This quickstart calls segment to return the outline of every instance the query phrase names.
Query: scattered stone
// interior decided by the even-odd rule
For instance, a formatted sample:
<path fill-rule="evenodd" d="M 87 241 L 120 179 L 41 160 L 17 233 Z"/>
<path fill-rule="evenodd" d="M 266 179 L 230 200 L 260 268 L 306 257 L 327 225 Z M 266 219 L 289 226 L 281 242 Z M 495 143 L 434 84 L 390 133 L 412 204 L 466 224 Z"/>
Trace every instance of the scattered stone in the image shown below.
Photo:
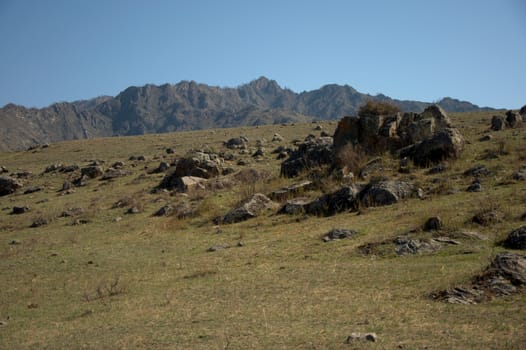
<path fill-rule="evenodd" d="M 234 223 L 246 220 L 260 215 L 267 211 L 277 209 L 278 204 L 274 202 L 263 194 L 257 193 L 248 199 L 242 202 L 240 206 L 230 211 L 224 216 L 222 221 L 227 224 Z"/>
<path fill-rule="evenodd" d="M 358 175 L 360 179 L 366 179 L 375 172 L 379 172 L 383 170 L 383 161 L 381 157 L 377 157 L 369 161 L 361 168 L 359 173 Z"/>
<path fill-rule="evenodd" d="M 522 181 L 526 180 L 526 167 L 523 167 L 513 175 L 513 179 L 517 181 Z"/>
<path fill-rule="evenodd" d="M 315 184 L 312 181 L 306 180 L 280 189 L 271 193 L 269 196 L 272 200 L 279 201 L 286 200 L 298 195 L 315 188 Z"/>
<path fill-rule="evenodd" d="M 55 163 L 50 165 L 45 168 L 44 173 L 48 173 L 57 171 L 63 168 L 63 164 L 61 163 Z"/>
<path fill-rule="evenodd" d="M 4 166 L 0 166 L 0 174 L 7 173 L 10 171 Z"/>
<path fill-rule="evenodd" d="M 377 337 L 376 333 L 363 333 L 353 332 L 352 334 L 347 337 L 346 342 L 348 344 L 358 341 L 364 341 L 375 342 L 377 341 Z"/>
<path fill-rule="evenodd" d="M 9 244 L 10 245 L 20 245 L 21 243 L 21 241 L 14 239 L 10 241 Z"/>
<path fill-rule="evenodd" d="M 73 180 L 72 185 L 73 185 L 77 187 L 82 187 L 87 185 L 89 177 L 85 175 L 80 176 L 80 177 Z"/>
<path fill-rule="evenodd" d="M 156 168 L 149 173 L 153 173 L 152 174 L 162 173 L 166 171 L 170 168 L 170 164 L 167 162 L 163 162 L 165 161 L 161 162 L 160 163 L 157 168 Z"/>
<path fill-rule="evenodd" d="M 423 230 L 427 232 L 430 231 L 437 231 L 442 229 L 443 228 L 443 224 L 442 219 L 438 216 L 433 216 L 435 217 L 430 217 L 425 223 L 423 226 Z"/>
<path fill-rule="evenodd" d="M 207 250 L 207 252 L 215 252 L 221 250 L 227 249 L 231 247 L 228 245 L 216 245 L 209 247 Z"/>
<path fill-rule="evenodd" d="M 483 188 L 479 180 L 474 180 L 468 187 L 466 191 L 469 192 L 482 192 Z"/>
<path fill-rule="evenodd" d="M 468 176 L 479 177 L 488 176 L 492 174 L 492 173 L 485 165 L 479 164 L 467 170 L 463 173 L 464 176 Z"/>
<path fill-rule="evenodd" d="M 76 171 L 81 169 L 80 168 L 78 165 L 71 165 L 69 166 L 62 166 L 59 170 L 59 172 L 64 173 L 68 173 Z"/>
<path fill-rule="evenodd" d="M 248 143 L 248 138 L 247 138 L 243 136 L 239 136 L 241 137 L 233 138 L 232 138 L 225 142 L 224 143 L 225 146 L 230 149 L 236 149 L 245 148 L 247 143 Z"/>
<path fill-rule="evenodd" d="M 174 211 L 174 207 L 171 205 L 169 204 L 162 207 L 153 214 L 154 216 L 159 217 L 167 216 L 171 215 Z"/>
<path fill-rule="evenodd" d="M 504 242 L 504 246 L 511 249 L 518 249 L 525 250 L 526 248 L 526 226 L 523 226 L 518 228 L 511 231 Z"/>
<path fill-rule="evenodd" d="M 18 180 L 8 176 L 0 176 L 0 196 L 3 196 L 11 194 L 15 192 L 15 191 L 23 186 L 21 182 L 18 181 Z"/>
<path fill-rule="evenodd" d="M 78 207 L 73 207 L 65 210 L 61 213 L 60 217 L 72 217 L 81 215 L 85 212 L 84 211 L 82 208 Z"/>
<path fill-rule="evenodd" d="M 449 164 L 446 162 L 440 162 L 440 163 L 436 165 L 429 169 L 427 173 L 432 175 L 433 174 L 443 173 L 444 172 L 449 169 Z"/>
<path fill-rule="evenodd" d="M 320 131 L 324 129 L 323 128 L 321 125 L 315 125 L 317 126 L 313 129 L 316 131 Z"/>
<path fill-rule="evenodd" d="M 325 234 L 321 239 L 325 242 L 335 241 L 333 240 L 349 239 L 357 235 L 357 231 L 350 229 L 341 229 L 337 228 L 331 230 Z"/>
<path fill-rule="evenodd" d="M 272 142 L 280 142 L 284 141 L 284 139 L 280 134 L 276 133 L 273 135 Z"/>
<path fill-rule="evenodd" d="M 289 200 L 279 209 L 278 214 L 298 215 L 303 214 L 305 213 L 305 209 L 309 203 L 308 201 L 303 198 L 294 198 L 296 199 Z"/>
<path fill-rule="evenodd" d="M 14 206 L 12 210 L 12 214 L 17 215 L 26 213 L 31 210 L 30 209 L 28 206 Z"/>
<path fill-rule="evenodd" d="M 73 188 L 73 184 L 69 181 L 66 180 L 63 184 L 61 190 L 62 191 L 67 191 L 72 189 Z"/>
<path fill-rule="evenodd" d="M 345 186 L 334 192 L 323 195 L 313 201 L 306 204 L 304 208 L 305 212 L 310 215 L 323 216 L 331 216 L 344 211 L 352 210 L 356 210 L 358 205 L 357 200 L 360 188 L 354 185 Z"/>
<path fill-rule="evenodd" d="M 175 154 L 175 150 L 172 148 L 166 148 L 166 150 L 165 150 L 167 154 Z"/>
<path fill-rule="evenodd" d="M 35 219 L 31 225 L 30 226 L 31 228 L 35 228 L 40 227 L 46 225 L 50 223 L 50 220 L 45 218 L 40 217 L 40 218 Z"/>
<path fill-rule="evenodd" d="M 264 156 L 264 149 L 261 147 L 259 147 L 252 155 L 252 157 L 260 157 Z"/>
<path fill-rule="evenodd" d="M 81 169 L 81 175 L 86 177 L 90 179 L 92 179 L 103 175 L 104 172 L 103 171 L 102 167 L 97 165 L 93 165 L 91 166 L 85 167 Z"/>
<path fill-rule="evenodd" d="M 493 139 L 493 136 L 491 135 L 486 135 L 482 137 L 479 140 L 479 141 L 484 142 L 485 142 L 489 141 Z"/>
<path fill-rule="evenodd" d="M 25 195 L 30 194 L 41 191 L 42 189 L 42 188 L 37 186 L 33 186 L 28 188 L 23 192 L 24 194 Z"/>
<path fill-rule="evenodd" d="M 131 175 L 131 172 L 129 171 L 124 170 L 120 169 L 110 168 L 106 170 L 101 179 L 102 180 L 104 181 L 114 179 L 120 177 Z"/>
<path fill-rule="evenodd" d="M 129 208 L 126 213 L 129 214 L 137 214 L 141 212 L 141 211 L 137 206 L 133 206 Z"/>

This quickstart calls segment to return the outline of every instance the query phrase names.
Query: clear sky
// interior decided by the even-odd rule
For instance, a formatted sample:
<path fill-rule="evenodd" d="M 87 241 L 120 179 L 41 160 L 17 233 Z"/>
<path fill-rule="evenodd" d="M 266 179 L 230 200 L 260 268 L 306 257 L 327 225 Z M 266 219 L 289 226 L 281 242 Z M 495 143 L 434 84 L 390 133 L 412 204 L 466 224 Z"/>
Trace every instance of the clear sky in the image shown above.
<path fill-rule="evenodd" d="M 485 106 L 504 108 L 519 108 L 526 103 L 526 0 L 208 0 L 46 0 L 0 0 L 0 106 L 10 102 L 30 106 L 42 107 L 58 101 L 71 101 L 105 95 L 116 95 L 130 85 L 176 83 L 184 79 L 212 85 L 235 87 L 264 75 L 280 84 L 297 92 L 316 89 L 328 83 L 347 84 L 362 92 L 373 94 L 381 93 L 395 98 L 430 101 L 450 96 Z"/>

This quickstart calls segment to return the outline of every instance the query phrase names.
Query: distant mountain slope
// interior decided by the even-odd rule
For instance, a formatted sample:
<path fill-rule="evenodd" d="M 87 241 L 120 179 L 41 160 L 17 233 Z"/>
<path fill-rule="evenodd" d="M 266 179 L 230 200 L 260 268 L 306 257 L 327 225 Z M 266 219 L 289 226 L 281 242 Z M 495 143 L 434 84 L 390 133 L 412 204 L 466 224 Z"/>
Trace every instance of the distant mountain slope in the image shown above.
<path fill-rule="evenodd" d="M 368 99 L 391 101 L 400 106 L 402 110 L 420 112 L 429 104 L 424 102 L 395 100 L 383 95 L 373 96 L 361 93 L 347 85 L 343 86 L 334 84 L 324 86 L 316 90 L 299 93 L 280 87 L 276 81 L 261 77 L 249 83 L 235 88 L 222 88 L 186 81 L 173 85 L 167 84 L 158 86 L 149 84 L 141 87 L 129 87 L 115 97 L 105 96 L 92 99 L 67 103 L 57 103 L 42 109 L 30 108 L 9 104 L 0 109 L 0 151 L 21 150 L 33 145 L 66 140 L 117 135 L 132 135 L 224 127 L 246 126 L 277 123 L 309 121 L 313 119 L 336 119 L 346 115 L 355 115 L 359 107 Z M 451 112 L 480 110 L 479 106 L 449 98 L 445 98 L 437 103 L 446 110 Z"/>

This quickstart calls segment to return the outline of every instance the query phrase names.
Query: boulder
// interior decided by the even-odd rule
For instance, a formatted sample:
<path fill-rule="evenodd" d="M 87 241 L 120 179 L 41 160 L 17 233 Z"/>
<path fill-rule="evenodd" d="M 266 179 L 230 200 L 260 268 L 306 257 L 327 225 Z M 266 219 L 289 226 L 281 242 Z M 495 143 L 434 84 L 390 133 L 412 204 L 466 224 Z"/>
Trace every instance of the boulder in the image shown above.
<path fill-rule="evenodd" d="M 423 231 L 437 231 L 442 229 L 443 228 L 443 224 L 442 220 L 439 216 L 435 216 L 428 219 L 427 219 L 423 226 Z"/>
<path fill-rule="evenodd" d="M 299 144 L 298 149 L 293 152 L 288 159 L 281 164 L 281 175 L 289 178 L 298 176 L 303 171 L 309 168 L 318 167 L 327 164 L 332 164 L 333 156 L 332 146 L 333 142 L 331 137 L 322 137 L 318 138 L 309 138 L 303 143 Z"/>
<path fill-rule="evenodd" d="M 359 193 L 360 202 L 366 206 L 382 206 L 396 203 L 402 199 L 406 198 L 419 196 L 419 191 L 412 183 L 403 181 L 393 180 L 380 180 L 371 182 Z"/>
<path fill-rule="evenodd" d="M 153 216 L 160 217 L 167 216 L 171 215 L 174 211 L 174 207 L 171 205 L 169 204 L 162 207 L 153 214 Z"/>
<path fill-rule="evenodd" d="M 345 186 L 334 192 L 325 194 L 313 201 L 305 205 L 304 209 L 306 214 L 321 216 L 330 216 L 349 210 L 356 210 L 358 205 L 358 199 L 359 187 L 352 185 L 350 186 Z"/>
<path fill-rule="evenodd" d="M 108 168 L 103 175 L 101 179 L 102 180 L 109 180 L 114 179 L 120 177 L 131 175 L 131 172 L 122 169 Z"/>
<path fill-rule="evenodd" d="M 272 142 L 280 142 L 284 141 L 284 139 L 280 134 L 276 133 L 273 135 Z"/>
<path fill-rule="evenodd" d="M 269 196 L 272 200 L 281 201 L 288 199 L 303 193 L 310 190 L 314 189 L 315 185 L 312 181 L 307 180 L 305 181 L 299 182 L 272 192 Z"/>
<path fill-rule="evenodd" d="M 252 196 L 246 200 L 242 202 L 240 206 L 230 211 L 223 217 L 222 222 L 227 224 L 234 223 L 247 220 L 260 215 L 267 211 L 274 210 L 278 207 L 278 204 L 274 202 L 263 194 L 257 193 Z"/>
<path fill-rule="evenodd" d="M 402 156 L 409 156 L 416 165 L 425 167 L 431 164 L 436 164 L 449 159 L 455 159 L 459 157 L 464 147 L 465 141 L 462 135 L 457 129 L 451 128 L 447 128 L 441 130 L 433 135 L 432 137 L 416 144 L 410 153 Z"/>
<path fill-rule="evenodd" d="M 468 176 L 479 177 L 488 176 L 492 174 L 490 170 L 484 165 L 480 164 L 473 167 L 463 172 L 464 176 Z"/>
<path fill-rule="evenodd" d="M 28 206 L 14 206 L 12 209 L 12 214 L 16 215 L 21 214 L 27 213 L 30 209 Z"/>
<path fill-rule="evenodd" d="M 525 105 L 520 109 L 519 114 L 521 115 L 523 122 L 526 122 L 526 105 Z"/>
<path fill-rule="evenodd" d="M 15 191 L 23 186 L 22 183 L 18 181 L 18 180 L 8 176 L 0 176 L 0 196 L 4 196 L 15 192 Z"/>
<path fill-rule="evenodd" d="M 209 178 L 220 176 L 223 161 L 218 155 L 195 151 L 185 157 L 178 160 L 175 165 L 174 175 L 177 177 L 190 176 Z"/>
<path fill-rule="evenodd" d="M 491 120 L 491 130 L 495 131 L 499 131 L 505 129 L 505 126 L 506 124 L 504 116 L 494 115 Z"/>
<path fill-rule="evenodd" d="M 104 172 L 101 166 L 96 165 L 92 165 L 87 167 L 81 168 L 81 175 L 86 177 L 90 179 L 92 179 L 103 175 Z"/>
<path fill-rule="evenodd" d="M 521 126 L 523 121 L 521 115 L 517 112 L 510 110 L 506 112 L 506 125 L 510 128 L 516 128 Z"/>
<path fill-rule="evenodd" d="M 227 148 L 232 149 L 241 148 L 245 148 L 247 143 L 248 143 L 248 139 L 246 137 L 242 136 L 239 137 L 233 138 L 232 138 L 227 141 L 223 143 Z"/>
<path fill-rule="evenodd" d="M 522 227 L 512 230 L 508 235 L 505 241 L 504 242 L 504 246 L 511 249 L 520 249 L 525 250 L 526 248 L 526 226 L 522 226 Z"/>
<path fill-rule="evenodd" d="M 296 199 L 289 200 L 279 209 L 278 214 L 282 214 L 295 215 L 305 214 L 305 209 L 306 207 L 310 202 L 303 198 L 294 198 Z"/>
<path fill-rule="evenodd" d="M 181 192 L 186 192 L 194 190 L 198 188 L 204 188 L 204 185 L 207 180 L 205 178 L 193 176 L 178 176 L 176 169 L 172 168 L 172 170 L 163 178 L 158 186 L 158 188 L 171 190 L 175 190 Z"/>

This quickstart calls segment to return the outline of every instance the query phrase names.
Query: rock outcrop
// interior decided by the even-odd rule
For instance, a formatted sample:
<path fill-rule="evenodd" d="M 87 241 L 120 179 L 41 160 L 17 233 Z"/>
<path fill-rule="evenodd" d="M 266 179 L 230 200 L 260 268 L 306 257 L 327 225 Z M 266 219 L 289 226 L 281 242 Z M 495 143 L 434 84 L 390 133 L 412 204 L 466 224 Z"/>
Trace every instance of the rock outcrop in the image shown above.
<path fill-rule="evenodd" d="M 397 113 L 393 115 L 366 115 L 359 117 L 344 117 L 339 123 L 334 135 L 334 151 L 337 156 L 349 142 L 368 153 L 381 153 L 387 151 L 400 153 L 400 157 L 408 157 L 421 167 L 436 163 L 446 159 L 458 157 L 464 146 L 464 139 L 458 130 L 453 128 L 450 119 L 440 107 L 432 105 L 419 114 L 415 113 Z"/>

